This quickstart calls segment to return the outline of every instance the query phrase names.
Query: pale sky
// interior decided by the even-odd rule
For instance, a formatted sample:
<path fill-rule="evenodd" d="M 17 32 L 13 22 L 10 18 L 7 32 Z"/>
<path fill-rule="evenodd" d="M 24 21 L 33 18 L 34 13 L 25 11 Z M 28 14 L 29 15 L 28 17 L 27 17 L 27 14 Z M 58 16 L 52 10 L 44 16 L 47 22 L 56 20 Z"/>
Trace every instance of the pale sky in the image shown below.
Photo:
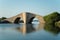
<path fill-rule="evenodd" d="M 56 11 L 60 13 L 60 0 L 0 0 L 0 17 L 10 17 L 18 14 L 22 12 L 30 12 L 40 15 L 45 16 L 43 15 L 48 15 L 48 14 Z"/>

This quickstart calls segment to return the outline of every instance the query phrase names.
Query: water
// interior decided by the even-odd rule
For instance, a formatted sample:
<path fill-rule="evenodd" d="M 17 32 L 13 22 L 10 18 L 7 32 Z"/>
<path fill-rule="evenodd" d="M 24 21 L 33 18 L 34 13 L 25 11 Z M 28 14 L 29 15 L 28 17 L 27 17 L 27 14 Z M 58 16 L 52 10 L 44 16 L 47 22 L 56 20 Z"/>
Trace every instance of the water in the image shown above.
<path fill-rule="evenodd" d="M 58 28 L 54 27 L 54 28 L 51 26 L 50 26 L 43 24 L 39 24 L 35 23 L 37 24 L 0 24 L 0 40 L 60 40 L 60 28 Z"/>

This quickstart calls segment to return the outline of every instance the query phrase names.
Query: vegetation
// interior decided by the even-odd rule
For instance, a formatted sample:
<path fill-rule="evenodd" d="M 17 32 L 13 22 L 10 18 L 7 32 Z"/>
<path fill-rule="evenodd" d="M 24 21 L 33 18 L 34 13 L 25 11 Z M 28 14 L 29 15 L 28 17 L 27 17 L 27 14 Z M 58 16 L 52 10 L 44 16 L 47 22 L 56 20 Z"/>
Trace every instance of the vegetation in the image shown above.
<path fill-rule="evenodd" d="M 46 24 L 54 25 L 55 24 L 59 24 L 56 22 L 60 21 L 60 13 L 56 12 L 54 12 L 46 16 L 44 16 L 44 20 L 46 21 Z"/>
<path fill-rule="evenodd" d="M 55 23 L 55 26 L 58 26 L 60 29 L 60 21 L 59 21 Z"/>
<path fill-rule="evenodd" d="M 4 20 L 5 18 L 6 20 L 6 17 L 2 17 L 1 19 L 0 17 L 0 21 Z"/>
<path fill-rule="evenodd" d="M 60 20 L 60 14 L 58 12 L 54 12 L 46 16 L 44 16 L 44 20 L 45 20 L 47 24 L 51 24 L 54 25 L 55 23 L 56 22 Z"/>

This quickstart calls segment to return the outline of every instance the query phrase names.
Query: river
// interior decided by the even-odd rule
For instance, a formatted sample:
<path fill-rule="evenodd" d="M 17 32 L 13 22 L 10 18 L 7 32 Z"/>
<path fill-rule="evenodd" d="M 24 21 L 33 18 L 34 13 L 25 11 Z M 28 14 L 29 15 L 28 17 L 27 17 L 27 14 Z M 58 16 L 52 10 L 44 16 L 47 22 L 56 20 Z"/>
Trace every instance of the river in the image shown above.
<path fill-rule="evenodd" d="M 45 24 L 36 24 L 38 23 L 34 24 L 24 24 L 20 23 L 22 24 L 0 24 L 0 40 L 60 40 L 60 29 L 58 28 L 56 28 L 54 27 L 55 28 L 51 27 L 47 26 L 47 24 L 45 27 Z"/>

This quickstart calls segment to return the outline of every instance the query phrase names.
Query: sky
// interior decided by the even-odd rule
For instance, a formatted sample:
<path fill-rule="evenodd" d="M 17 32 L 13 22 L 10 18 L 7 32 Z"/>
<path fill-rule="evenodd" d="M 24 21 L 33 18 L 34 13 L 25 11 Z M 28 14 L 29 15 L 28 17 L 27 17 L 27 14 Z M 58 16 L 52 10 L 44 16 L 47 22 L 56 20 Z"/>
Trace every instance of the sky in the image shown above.
<path fill-rule="evenodd" d="M 23 12 L 29 12 L 39 15 L 44 16 L 49 14 L 53 12 L 59 12 L 60 14 L 60 0 L 0 0 L 0 17 L 10 17 L 14 16 Z"/>

